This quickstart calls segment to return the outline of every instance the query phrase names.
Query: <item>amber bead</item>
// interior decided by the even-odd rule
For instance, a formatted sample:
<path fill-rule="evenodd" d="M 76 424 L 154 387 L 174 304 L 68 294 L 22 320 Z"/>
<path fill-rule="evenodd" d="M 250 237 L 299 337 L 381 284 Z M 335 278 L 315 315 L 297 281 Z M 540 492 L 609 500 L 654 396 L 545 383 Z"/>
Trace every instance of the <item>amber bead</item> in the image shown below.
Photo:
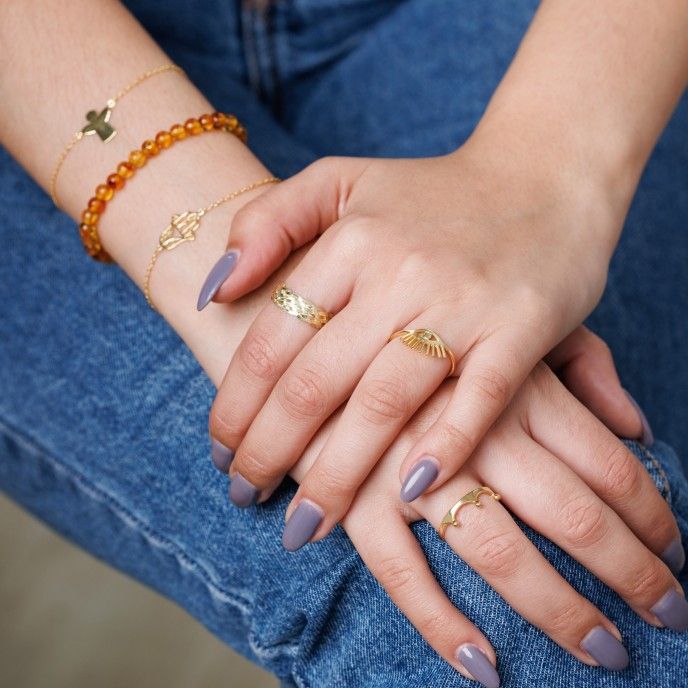
<path fill-rule="evenodd" d="M 104 184 L 101 184 L 96 187 L 95 193 L 95 197 L 101 200 L 106 201 L 110 200 L 113 196 L 113 189 Z"/>
<path fill-rule="evenodd" d="M 227 117 L 226 115 L 226 126 L 232 131 L 238 127 L 239 125 L 238 119 L 236 117 L 232 115 L 228 115 Z"/>
<path fill-rule="evenodd" d="M 159 149 L 165 149 L 170 147 L 173 142 L 173 138 L 171 134 L 167 131 L 159 131 L 155 138 L 155 142 Z"/>
<path fill-rule="evenodd" d="M 143 142 L 141 146 L 141 150 L 145 152 L 148 157 L 152 157 L 158 154 L 159 149 L 155 141 L 150 139 Z"/>
<path fill-rule="evenodd" d="M 219 129 L 225 126 L 226 122 L 226 114 L 219 112 L 215 112 L 211 115 L 212 119 L 214 128 Z"/>
<path fill-rule="evenodd" d="M 117 167 L 116 171 L 119 176 L 125 179 L 127 179 L 133 176 L 135 170 L 132 164 L 128 162 L 120 162 Z"/>
<path fill-rule="evenodd" d="M 91 211 L 87 209 L 83 211 L 82 216 L 82 220 L 83 224 L 90 225 L 94 225 L 98 222 L 99 214 Z"/>
<path fill-rule="evenodd" d="M 184 126 L 187 133 L 191 135 L 196 135 L 202 133 L 203 129 L 198 119 L 194 118 L 191 118 L 186 121 Z"/>
<path fill-rule="evenodd" d="M 91 225 L 84 223 L 80 223 L 79 229 L 82 240 L 86 241 L 87 240 L 93 240 L 95 237 L 95 227 Z"/>
<path fill-rule="evenodd" d="M 120 175 L 116 173 L 111 173 L 107 178 L 106 182 L 108 186 L 114 190 L 118 190 L 123 188 L 125 181 Z"/>
<path fill-rule="evenodd" d="M 88 202 L 87 209 L 92 212 L 100 214 L 105 210 L 106 204 L 103 200 L 93 197 Z"/>
<path fill-rule="evenodd" d="M 147 155 L 142 151 L 137 149 L 131 152 L 128 158 L 128 162 L 135 168 L 142 168 L 146 164 L 147 160 Z"/>
<path fill-rule="evenodd" d="M 208 114 L 204 114 L 199 118 L 199 122 L 201 126 L 205 131 L 209 131 L 213 129 L 213 122 L 212 115 Z"/>
<path fill-rule="evenodd" d="M 186 138 L 187 134 L 186 130 L 183 125 L 179 124 L 175 124 L 170 128 L 170 132 L 172 136 L 175 140 L 181 140 Z"/>

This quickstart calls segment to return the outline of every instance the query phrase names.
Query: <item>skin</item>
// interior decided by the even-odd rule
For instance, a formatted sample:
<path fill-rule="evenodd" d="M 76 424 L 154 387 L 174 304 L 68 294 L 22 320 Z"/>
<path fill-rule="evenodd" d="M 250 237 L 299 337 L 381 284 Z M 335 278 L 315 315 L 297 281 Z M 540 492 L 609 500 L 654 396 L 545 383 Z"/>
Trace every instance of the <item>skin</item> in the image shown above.
<path fill-rule="evenodd" d="M 212 411 L 223 420 L 217 438 L 237 452 L 231 470 L 268 494 L 297 460 L 317 429 L 339 405 L 346 404 L 341 419 L 293 501 L 310 500 L 326 514 L 316 538 L 329 531 L 347 511 L 360 485 L 414 412 L 436 390 L 451 368 L 447 360 L 423 359 L 388 335 L 402 329 L 433 328 L 457 356 L 457 389 L 437 420 L 409 451 L 398 476 L 403 484 L 421 460 L 432 460 L 439 472 L 429 490 L 438 488 L 461 467 L 508 404 L 536 363 L 589 315 L 603 292 L 609 263 L 644 164 L 688 80 L 688 5 L 673 0 L 645 3 L 552 0 L 543 2 L 512 64 L 472 137 L 451 155 L 417 160 L 334 158 L 322 160 L 246 206 L 233 222 L 228 249 L 240 252 L 238 265 L 215 298 L 226 303 L 264 280 L 292 248 L 321 237 L 285 282 L 292 290 L 336 315 L 321 331 L 304 328 L 286 338 L 283 312 L 266 303 L 233 359 Z M 260 357 L 270 362 L 270 370 L 246 362 Z M 266 440 L 276 433 L 284 439 L 277 448 Z"/>
<path fill-rule="evenodd" d="M 615 625 L 569 587 L 516 532 L 505 505 L 558 542 L 621 593 L 648 622 L 657 623 L 648 610 L 652 602 L 677 584 L 656 555 L 679 534 L 670 512 L 635 459 L 599 420 L 574 399 L 544 365 L 537 365 L 460 473 L 410 506 L 399 501 L 398 476 L 404 456 L 438 419 L 457 382 L 450 379 L 409 419 L 355 497 L 342 523 L 373 573 L 435 650 L 461 673 L 469 675 L 453 655 L 465 643 L 478 645 L 494 664 L 496 657 L 486 637 L 450 603 L 433 577 L 407 524 L 423 517 L 437 524 L 449 505 L 477 482 L 491 481 L 504 496 L 504 504 L 488 503 L 483 510 L 463 509 L 464 529 L 450 529 L 446 539 L 458 553 L 478 552 L 470 563 L 517 609 L 583 662 L 595 663 L 577 644 L 592 627 L 601 624 L 619 637 Z M 94 101 L 104 100 L 141 72 L 169 60 L 118 2 L 75 0 L 57 7 L 7 0 L 0 7 L 0 45 L 6 47 L 0 55 L 0 136 L 3 144 L 46 190 L 53 162 Z M 238 187 L 270 175 L 263 165 L 232 136 L 212 133 L 181 143 L 149 163 L 106 210 L 100 228 L 103 245 L 138 286 L 142 286 L 146 264 L 170 215 L 211 201 Z M 196 312 L 196 295 L 216 256 L 221 252 L 227 227 L 251 198 L 249 194 L 208 215 L 196 240 L 160 257 L 150 286 L 160 313 L 183 338 L 215 384 L 219 384 L 231 358 L 269 297 L 269 287 L 260 287 L 234 303 Z M 75 148 L 61 173 L 59 191 L 65 210 L 76 220 L 93 187 L 132 149 L 163 126 L 214 109 L 186 78 L 166 74 L 131 92 L 116 108 L 112 120 L 121 130 L 107 147 L 90 138 Z M 640 421 L 625 399 L 604 344 L 584 330 L 579 330 L 550 354 L 562 376 L 576 379 L 581 396 L 617 433 L 640 435 Z M 596 539 L 585 530 L 586 515 L 599 514 L 595 522 L 606 525 L 605 538 L 621 543 L 628 557 L 622 571 L 595 558 Z M 290 473 L 298 481 L 304 481 L 341 417 L 336 412 L 314 435 Z M 546 509 L 572 506 L 560 496 L 573 490 L 582 508 L 570 508 L 556 532 L 541 520 Z M 522 461 L 542 488 L 526 490 L 507 470 L 510 461 Z M 304 251 L 292 254 L 273 277 L 282 280 L 300 265 Z M 655 524 L 650 534 L 628 506 L 631 495 L 644 504 L 643 521 Z M 307 325 L 284 316 L 285 331 Z M 593 382 L 600 373 L 610 382 L 601 392 Z M 415 356 L 408 361 L 421 372 L 426 360 Z M 612 481 L 610 475 L 632 475 L 632 480 Z M 542 461 L 549 463 L 546 478 L 539 475 Z M 107 34 L 92 31 L 98 25 L 108 25 Z M 41 122 L 41 127 L 26 127 L 26 121 Z M 554 497 L 544 488 L 556 483 Z M 370 523 L 381 524 L 372 537 Z M 563 616 L 573 621 L 562 629 Z M 434 620 L 442 619 L 442 634 Z"/>

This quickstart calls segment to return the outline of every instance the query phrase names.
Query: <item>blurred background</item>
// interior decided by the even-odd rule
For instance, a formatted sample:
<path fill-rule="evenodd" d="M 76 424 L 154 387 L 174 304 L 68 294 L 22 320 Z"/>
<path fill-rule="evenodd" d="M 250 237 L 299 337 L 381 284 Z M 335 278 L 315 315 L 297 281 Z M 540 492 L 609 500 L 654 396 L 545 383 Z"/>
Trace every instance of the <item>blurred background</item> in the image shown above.
<path fill-rule="evenodd" d="M 0 494 L 0 685 L 16 688 L 120 688 L 127 685 L 151 688 L 277 688 L 278 680 L 255 667 L 219 641 L 179 608 L 150 590 L 106 566 L 61 538 Z"/>

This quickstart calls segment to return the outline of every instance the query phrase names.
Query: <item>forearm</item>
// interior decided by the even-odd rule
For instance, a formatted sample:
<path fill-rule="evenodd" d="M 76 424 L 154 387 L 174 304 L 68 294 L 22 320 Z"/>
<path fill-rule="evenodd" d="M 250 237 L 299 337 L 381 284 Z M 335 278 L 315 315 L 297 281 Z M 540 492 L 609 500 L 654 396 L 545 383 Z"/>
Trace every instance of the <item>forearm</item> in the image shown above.
<path fill-rule="evenodd" d="M 45 190 L 56 159 L 71 135 L 85 124 L 85 111 L 103 106 L 106 100 L 139 75 L 170 60 L 121 4 L 110 0 L 43 3 L 6 0 L 0 8 L 0 141 Z M 238 139 L 224 132 L 212 132 L 181 142 L 149 161 L 110 203 L 100 222 L 100 234 L 104 247 L 139 286 L 159 236 L 173 213 L 201 208 L 237 188 L 266 176 L 267 170 Z M 214 108 L 186 77 L 172 72 L 161 74 L 131 91 L 113 110 L 112 121 L 118 132 L 113 140 L 104 145 L 96 136 L 83 138 L 67 158 L 57 184 L 62 207 L 76 220 L 96 187 L 134 149 L 163 129 Z M 152 277 L 152 293 L 162 314 L 191 344 L 202 328 L 213 327 L 216 319 L 195 312 L 195 301 L 204 276 L 223 249 L 231 217 L 240 199 L 217 209 L 204 219 L 196 241 L 161 255 Z"/>
<path fill-rule="evenodd" d="M 565 185 L 602 187 L 623 216 L 635 190 L 639 176 L 651 151 L 688 81 L 688 4 L 680 0 L 655 0 L 651 2 L 632 2 L 628 0 L 544 0 L 511 66 L 495 94 L 476 133 L 495 138 L 501 156 L 520 155 L 527 150 L 544 174 L 564 178 Z M 612 250 L 618 237 L 610 237 Z"/>

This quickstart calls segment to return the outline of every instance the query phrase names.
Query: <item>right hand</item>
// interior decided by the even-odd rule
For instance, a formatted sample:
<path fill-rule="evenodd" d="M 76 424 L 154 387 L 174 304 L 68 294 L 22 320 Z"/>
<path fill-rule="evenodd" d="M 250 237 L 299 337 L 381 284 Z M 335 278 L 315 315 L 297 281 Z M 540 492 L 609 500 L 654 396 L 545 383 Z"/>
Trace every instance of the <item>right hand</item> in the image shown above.
<path fill-rule="evenodd" d="M 448 380 L 412 419 L 364 485 L 342 523 L 365 563 L 394 601 L 434 649 L 457 670 L 470 678 L 469 660 L 456 652 L 467 645 L 479 648 L 493 665 L 496 655 L 485 637 L 447 598 L 431 572 L 421 548 L 408 527 L 414 521 L 424 519 L 437 527 L 450 506 L 478 485 L 488 485 L 502 496 L 501 504 L 484 495 L 482 509 L 465 507 L 459 512 L 460 528 L 449 527 L 446 536 L 447 544 L 481 575 L 512 607 L 579 660 L 592 666 L 600 663 L 580 644 L 594 641 L 593 629 L 601 628 L 617 640 L 622 638 L 614 623 L 566 582 L 519 529 L 510 512 L 565 550 L 622 597 L 648 624 L 663 625 L 651 608 L 672 589 L 683 599 L 681 588 L 660 556 L 680 535 L 672 513 L 639 461 L 614 434 L 575 399 L 545 364 L 539 364 L 463 469 L 443 487 L 418 499 L 411 505 L 400 502 L 397 477 L 406 450 L 438 415 L 451 394 L 454 383 Z M 317 436 L 294 475 L 298 480 L 326 437 L 327 431 Z M 619 645 L 615 657 L 597 655 L 610 669 L 622 669 L 628 657 Z M 638 421 L 627 416 L 625 422 L 633 424 Z M 594 644 L 585 647 L 596 653 Z M 618 383 L 616 393 L 624 395 Z"/>

